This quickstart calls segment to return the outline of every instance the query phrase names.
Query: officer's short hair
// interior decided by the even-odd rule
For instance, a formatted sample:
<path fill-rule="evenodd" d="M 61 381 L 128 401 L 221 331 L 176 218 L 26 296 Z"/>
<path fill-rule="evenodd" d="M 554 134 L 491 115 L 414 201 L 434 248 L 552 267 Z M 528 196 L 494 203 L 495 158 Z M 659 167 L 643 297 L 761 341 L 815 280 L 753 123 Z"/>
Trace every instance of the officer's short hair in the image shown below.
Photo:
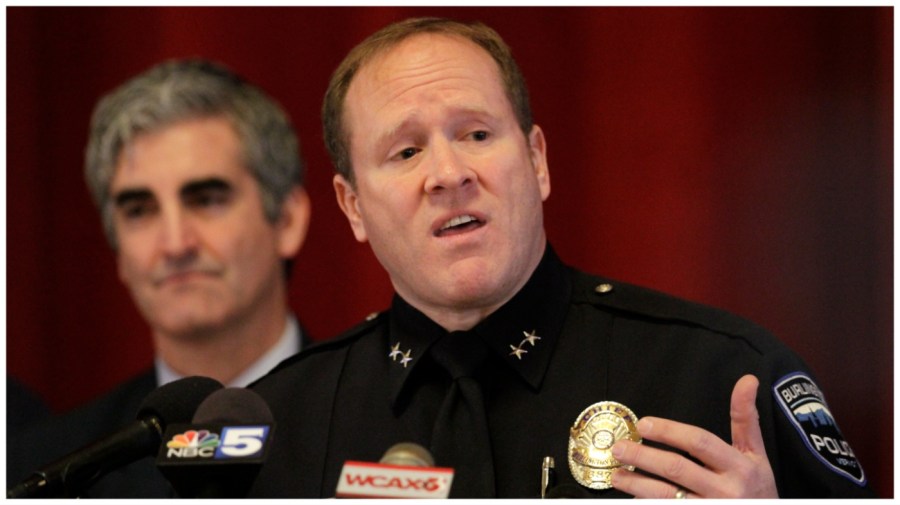
<path fill-rule="evenodd" d="M 336 172 L 342 176 L 353 186 L 355 181 L 350 159 L 350 138 L 345 124 L 344 109 L 346 95 L 353 79 L 360 68 L 373 58 L 412 36 L 425 33 L 443 34 L 457 36 L 473 42 L 487 51 L 498 65 L 506 94 L 516 115 L 520 127 L 526 137 L 530 134 L 533 124 L 527 89 L 524 78 L 508 47 L 496 31 L 480 22 L 466 23 L 440 18 L 412 18 L 389 25 L 370 36 L 352 50 L 342 62 L 332 76 L 323 102 L 322 119 L 325 143 Z"/>

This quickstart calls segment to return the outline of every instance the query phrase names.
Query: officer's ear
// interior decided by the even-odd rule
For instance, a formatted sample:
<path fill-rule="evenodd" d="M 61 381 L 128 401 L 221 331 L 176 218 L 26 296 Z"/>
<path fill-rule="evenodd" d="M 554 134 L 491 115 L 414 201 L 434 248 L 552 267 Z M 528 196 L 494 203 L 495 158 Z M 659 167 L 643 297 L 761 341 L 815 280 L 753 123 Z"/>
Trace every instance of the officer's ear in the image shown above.
<path fill-rule="evenodd" d="M 550 183 L 549 168 L 547 160 L 547 148 L 545 138 L 541 128 L 537 125 L 533 125 L 531 132 L 528 136 L 529 150 L 532 164 L 541 194 L 541 200 L 546 201 L 550 193 Z"/>
<path fill-rule="evenodd" d="M 333 184 L 338 204 L 347 218 L 355 237 L 358 242 L 367 242 L 367 235 L 359 206 L 359 198 L 354 187 L 341 174 L 336 174 L 333 178 Z"/>

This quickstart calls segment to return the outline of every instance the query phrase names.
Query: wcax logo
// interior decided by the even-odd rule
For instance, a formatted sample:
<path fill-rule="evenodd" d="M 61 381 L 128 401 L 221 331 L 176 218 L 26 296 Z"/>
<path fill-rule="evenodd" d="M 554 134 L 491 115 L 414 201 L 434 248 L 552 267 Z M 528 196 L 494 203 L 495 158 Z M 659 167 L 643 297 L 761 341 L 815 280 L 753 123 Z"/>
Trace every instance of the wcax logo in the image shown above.
<path fill-rule="evenodd" d="M 166 444 L 165 458 L 185 460 L 198 459 L 247 459 L 261 456 L 269 433 L 269 426 L 265 425 L 258 426 L 209 426 L 204 428 L 188 429 L 173 436 Z"/>
<path fill-rule="evenodd" d="M 838 428 L 827 406 L 823 394 L 809 376 L 798 372 L 784 377 L 774 385 L 774 394 L 783 410 L 802 436 L 806 445 L 816 457 L 834 471 L 863 486 L 867 482 L 864 472 L 855 455 Z"/>
<path fill-rule="evenodd" d="M 351 461 L 347 461 L 342 470 L 336 492 L 336 497 L 368 498 L 448 498 L 454 472 L 451 468 L 399 466 Z"/>
<path fill-rule="evenodd" d="M 167 458 L 208 458 L 213 457 L 219 444 L 219 435 L 204 429 L 205 430 L 188 430 L 183 433 L 177 434 L 165 445 L 168 447 Z"/>

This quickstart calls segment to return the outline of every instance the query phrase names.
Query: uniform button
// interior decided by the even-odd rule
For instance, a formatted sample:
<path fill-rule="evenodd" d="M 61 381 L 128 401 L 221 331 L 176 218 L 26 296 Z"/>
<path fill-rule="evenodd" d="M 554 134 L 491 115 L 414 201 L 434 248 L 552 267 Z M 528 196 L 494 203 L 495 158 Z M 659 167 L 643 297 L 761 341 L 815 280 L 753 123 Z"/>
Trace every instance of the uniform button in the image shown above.
<path fill-rule="evenodd" d="M 610 292 L 614 289 L 613 288 L 612 284 L 607 283 L 603 283 L 596 286 L 595 291 L 596 292 L 601 294 L 605 294 Z"/>
<path fill-rule="evenodd" d="M 370 321 L 378 317 L 379 313 L 380 312 L 373 312 L 368 315 L 367 315 L 365 319 L 366 321 Z"/>

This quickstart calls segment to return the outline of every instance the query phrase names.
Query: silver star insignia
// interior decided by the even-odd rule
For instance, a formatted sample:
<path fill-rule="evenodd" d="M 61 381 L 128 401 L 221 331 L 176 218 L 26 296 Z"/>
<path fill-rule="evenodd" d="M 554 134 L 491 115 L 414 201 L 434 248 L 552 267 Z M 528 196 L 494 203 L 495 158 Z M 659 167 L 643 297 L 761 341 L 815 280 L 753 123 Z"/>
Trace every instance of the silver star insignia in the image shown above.
<path fill-rule="evenodd" d="M 527 341 L 532 347 L 536 345 L 536 341 L 541 339 L 542 338 L 536 335 L 536 330 L 532 330 L 532 332 L 531 333 L 522 331 L 525 336 L 525 340 L 523 341 Z"/>
<path fill-rule="evenodd" d="M 400 344 L 398 341 L 394 346 L 391 347 L 391 351 L 388 356 L 390 358 L 394 361 L 396 361 L 397 357 L 403 355 L 403 353 L 399 350 Z"/>
<path fill-rule="evenodd" d="M 407 367 L 408 363 L 412 361 L 413 359 L 411 356 L 411 349 L 409 349 L 405 354 L 401 353 L 402 358 L 400 362 L 403 366 L 405 368 Z"/>
<path fill-rule="evenodd" d="M 515 355 L 520 361 L 522 358 L 522 354 L 524 354 L 528 352 L 527 350 L 511 345 L 510 346 L 511 350 L 513 351 L 509 354 L 510 356 Z"/>

